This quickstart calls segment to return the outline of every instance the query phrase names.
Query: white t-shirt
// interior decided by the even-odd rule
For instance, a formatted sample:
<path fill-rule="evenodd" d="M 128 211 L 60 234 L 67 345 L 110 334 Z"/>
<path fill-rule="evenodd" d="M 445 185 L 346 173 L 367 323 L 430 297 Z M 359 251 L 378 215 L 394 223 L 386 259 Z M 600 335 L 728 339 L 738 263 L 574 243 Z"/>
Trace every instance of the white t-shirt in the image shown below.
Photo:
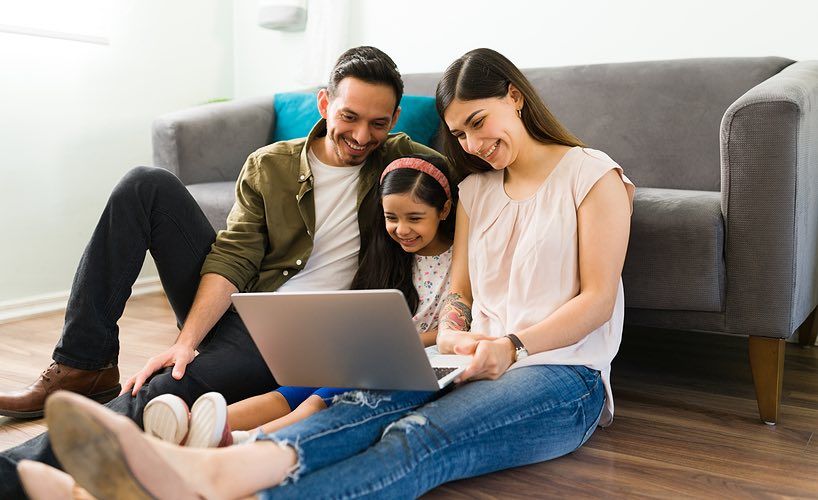
<path fill-rule="evenodd" d="M 452 247 L 439 255 L 429 256 L 414 255 L 412 273 L 414 286 L 418 293 L 419 299 L 418 309 L 413 319 L 417 332 L 422 333 L 438 328 L 439 319 L 443 300 L 448 292 L 450 285 L 450 273 L 452 258 Z"/>
<path fill-rule="evenodd" d="M 304 268 L 292 277 L 277 290 L 283 292 L 306 291 L 325 291 L 349 289 L 358 267 L 358 256 L 360 248 L 360 231 L 358 223 L 357 196 L 359 173 L 363 165 L 336 167 L 322 163 L 310 148 L 308 158 L 313 177 L 313 191 L 315 206 L 315 229 L 312 252 Z"/>

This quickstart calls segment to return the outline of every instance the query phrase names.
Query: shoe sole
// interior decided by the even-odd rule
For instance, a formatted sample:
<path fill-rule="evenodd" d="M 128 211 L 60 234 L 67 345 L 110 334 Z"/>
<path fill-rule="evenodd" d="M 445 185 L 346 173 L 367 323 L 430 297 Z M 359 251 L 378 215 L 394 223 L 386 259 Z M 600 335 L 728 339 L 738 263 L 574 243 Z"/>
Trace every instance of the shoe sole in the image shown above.
<path fill-rule="evenodd" d="M 220 393 L 213 392 L 202 395 L 198 398 L 191 408 L 190 415 L 189 431 L 185 446 L 195 448 L 208 448 L 217 447 L 222 439 L 227 419 L 227 406 L 224 398 Z"/>
<path fill-rule="evenodd" d="M 19 419 L 35 419 L 43 417 L 44 413 L 43 409 L 28 411 L 16 411 L 0 409 L 0 416 L 4 416 Z M 86 397 L 102 404 L 106 403 L 118 396 L 121 391 L 121 385 L 117 383 L 117 386 L 103 392 L 86 396 Z"/>
<path fill-rule="evenodd" d="M 188 421 L 189 417 L 187 405 L 177 396 L 166 394 L 152 399 L 145 407 L 143 411 L 143 427 L 145 432 L 162 440 L 176 444 L 181 444 L 188 432 Z"/>
<path fill-rule="evenodd" d="M 168 499 L 182 498 L 189 499 L 198 497 L 177 473 L 154 451 L 144 435 L 134 423 L 79 395 L 59 390 L 46 403 L 46 417 L 53 450 L 67 472 L 84 488 L 96 498 L 104 499 L 113 498 L 129 500 Z"/>

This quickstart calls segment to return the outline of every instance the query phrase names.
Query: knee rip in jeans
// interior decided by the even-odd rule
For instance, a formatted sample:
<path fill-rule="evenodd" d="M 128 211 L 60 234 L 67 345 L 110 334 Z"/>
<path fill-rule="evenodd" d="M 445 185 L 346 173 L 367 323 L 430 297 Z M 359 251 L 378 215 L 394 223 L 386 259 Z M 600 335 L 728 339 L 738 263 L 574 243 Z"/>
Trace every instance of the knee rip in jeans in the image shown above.
<path fill-rule="evenodd" d="M 363 406 L 370 408 L 376 408 L 382 403 L 391 401 L 391 396 L 387 393 L 377 393 L 369 391 L 351 391 L 334 396 L 332 400 L 333 404 L 342 403 Z"/>
<path fill-rule="evenodd" d="M 410 432 L 416 427 L 424 426 L 428 424 L 428 419 L 424 416 L 416 413 L 412 413 L 388 425 L 384 430 L 381 437 L 386 436 L 391 430 L 402 431 L 408 434 Z"/>
<path fill-rule="evenodd" d="M 303 450 L 298 439 L 294 441 L 287 439 L 277 439 L 269 435 L 262 435 L 257 438 L 258 441 L 270 441 L 283 449 L 292 448 L 296 454 L 296 461 L 294 465 L 287 470 L 284 479 L 280 485 L 284 485 L 297 482 L 302 473 L 302 468 L 301 466 L 303 454 Z"/>

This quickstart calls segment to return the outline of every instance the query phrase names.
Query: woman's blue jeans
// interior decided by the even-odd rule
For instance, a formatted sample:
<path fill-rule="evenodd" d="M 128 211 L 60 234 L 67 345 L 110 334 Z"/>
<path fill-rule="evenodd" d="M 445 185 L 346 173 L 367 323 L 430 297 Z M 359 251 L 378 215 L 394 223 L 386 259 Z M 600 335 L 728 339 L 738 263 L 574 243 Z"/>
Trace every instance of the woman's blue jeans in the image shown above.
<path fill-rule="evenodd" d="M 597 426 L 605 395 L 599 372 L 580 366 L 562 366 L 542 365 L 511 370 L 495 381 L 471 382 L 444 393 L 355 391 L 341 395 L 330 408 L 292 426 L 260 438 L 294 446 L 300 461 L 285 484 L 260 492 L 260 498 L 415 498 L 445 482 L 556 458 L 576 449 L 588 439 Z"/>

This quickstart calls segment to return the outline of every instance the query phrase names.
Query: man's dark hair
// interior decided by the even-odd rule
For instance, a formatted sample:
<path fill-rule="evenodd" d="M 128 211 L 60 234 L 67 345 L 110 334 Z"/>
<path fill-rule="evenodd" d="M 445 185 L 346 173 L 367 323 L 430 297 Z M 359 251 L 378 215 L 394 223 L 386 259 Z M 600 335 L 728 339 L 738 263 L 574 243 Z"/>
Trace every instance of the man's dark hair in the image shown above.
<path fill-rule="evenodd" d="M 353 77 L 371 84 L 382 84 L 390 86 L 394 90 L 396 97 L 395 109 L 397 109 L 403 94 L 403 81 L 395 63 L 387 54 L 377 48 L 369 46 L 360 46 L 348 50 L 341 55 L 332 70 L 327 88 L 330 96 L 334 96 L 338 85 L 344 78 Z"/>

